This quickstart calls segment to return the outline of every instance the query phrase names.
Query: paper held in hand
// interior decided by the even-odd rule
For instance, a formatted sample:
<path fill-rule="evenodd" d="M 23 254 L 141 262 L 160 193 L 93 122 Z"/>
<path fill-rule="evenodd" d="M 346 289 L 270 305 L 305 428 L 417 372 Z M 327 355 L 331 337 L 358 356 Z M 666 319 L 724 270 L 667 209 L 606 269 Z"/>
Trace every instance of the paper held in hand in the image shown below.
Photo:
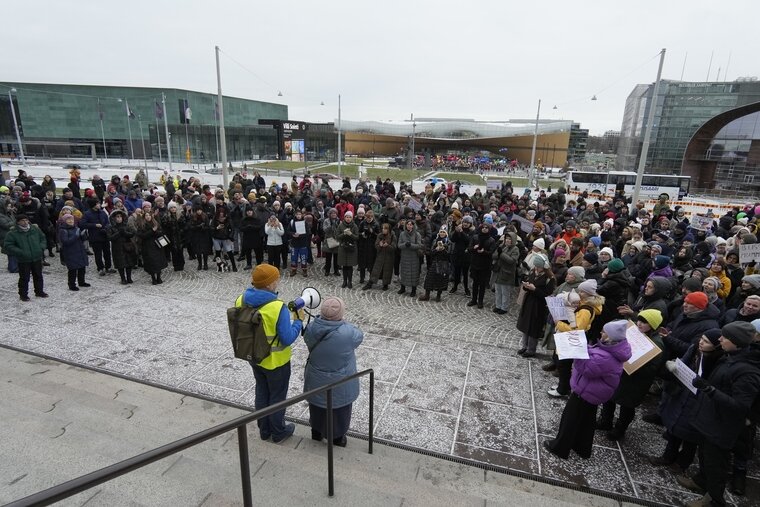
<path fill-rule="evenodd" d="M 633 322 L 629 321 L 628 327 L 626 331 L 626 338 L 631 348 L 632 355 L 630 359 L 623 364 L 626 374 L 630 375 L 659 355 L 661 352 L 660 348 L 649 338 L 641 332 Z"/>
<path fill-rule="evenodd" d="M 760 243 L 755 243 L 751 244 L 743 244 L 739 246 L 740 256 L 740 263 L 745 264 L 749 263 L 753 261 L 760 262 Z"/>
<path fill-rule="evenodd" d="M 574 311 L 565 304 L 565 300 L 559 297 L 551 296 L 545 298 L 548 309 L 555 323 L 561 321 L 568 321 L 571 327 L 575 327 L 576 323 Z"/>
<path fill-rule="evenodd" d="M 571 359 L 589 359 L 587 338 L 584 331 L 579 330 L 560 333 L 555 333 L 554 336 L 556 348 L 556 352 L 560 360 Z"/>
<path fill-rule="evenodd" d="M 305 221 L 295 221 L 295 232 L 300 235 L 302 235 L 306 234 Z"/>
<path fill-rule="evenodd" d="M 676 368 L 674 372 L 673 372 L 676 378 L 687 388 L 694 394 L 697 394 L 697 388 L 692 385 L 692 381 L 698 375 L 693 371 L 684 363 L 683 363 L 680 358 L 675 360 Z"/>

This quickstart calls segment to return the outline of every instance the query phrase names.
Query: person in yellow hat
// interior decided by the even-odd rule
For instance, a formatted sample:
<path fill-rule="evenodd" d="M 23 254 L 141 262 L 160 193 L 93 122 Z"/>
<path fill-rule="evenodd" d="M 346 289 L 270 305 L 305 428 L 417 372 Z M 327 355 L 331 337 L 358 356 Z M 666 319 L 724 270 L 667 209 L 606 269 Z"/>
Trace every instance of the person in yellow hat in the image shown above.
<path fill-rule="evenodd" d="M 269 264 L 259 264 L 252 272 L 252 285 L 236 301 L 235 306 L 247 305 L 258 308 L 263 318 L 265 333 L 272 343 L 271 354 L 258 363 L 251 361 L 255 382 L 255 409 L 259 410 L 282 401 L 286 399 L 291 371 L 291 346 L 297 339 L 303 327 L 303 310 L 293 313 L 294 321 L 286 304 L 278 298 L 277 290 L 280 280 L 280 270 Z M 273 442 L 278 443 L 288 438 L 293 434 L 295 427 L 292 423 L 285 424 L 285 409 L 257 421 L 261 439 L 266 441 L 271 437 Z"/>

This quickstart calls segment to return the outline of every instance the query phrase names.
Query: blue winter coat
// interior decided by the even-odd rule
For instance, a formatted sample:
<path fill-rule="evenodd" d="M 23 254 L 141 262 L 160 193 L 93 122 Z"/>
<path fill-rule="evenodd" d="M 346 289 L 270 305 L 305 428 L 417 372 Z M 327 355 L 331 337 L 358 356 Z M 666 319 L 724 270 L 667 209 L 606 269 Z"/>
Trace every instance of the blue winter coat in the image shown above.
<path fill-rule="evenodd" d="M 317 317 L 307 326 L 303 340 L 311 352 L 304 372 L 304 392 L 329 384 L 357 372 L 355 350 L 362 342 L 364 337 L 362 331 L 356 327 L 344 321 L 332 321 Z M 360 385 L 358 378 L 336 387 L 333 391 L 333 408 L 339 408 L 353 403 L 359 395 Z M 322 393 L 309 398 L 310 403 L 326 409 L 326 394 Z"/>
<path fill-rule="evenodd" d="M 98 211 L 90 210 L 84 213 L 83 217 L 78 224 L 81 229 L 87 229 L 89 233 L 89 239 L 90 243 L 104 243 L 108 242 L 106 231 L 106 229 L 110 224 L 108 214 L 102 209 Z M 100 228 L 96 227 L 98 223 L 102 226 Z"/>
<path fill-rule="evenodd" d="M 65 223 L 59 224 L 58 237 L 58 241 L 62 246 L 62 252 L 63 262 L 66 266 L 68 270 L 72 270 L 86 268 L 89 263 L 88 256 L 84 247 L 84 244 L 80 234 L 80 229 L 76 226 L 70 226 Z"/>

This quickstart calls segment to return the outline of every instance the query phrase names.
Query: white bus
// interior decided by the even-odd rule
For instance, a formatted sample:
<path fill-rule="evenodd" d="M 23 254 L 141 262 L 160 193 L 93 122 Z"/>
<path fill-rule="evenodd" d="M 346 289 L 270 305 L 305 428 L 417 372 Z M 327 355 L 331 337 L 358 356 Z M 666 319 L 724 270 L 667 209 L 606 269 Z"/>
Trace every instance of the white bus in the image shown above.
<path fill-rule="evenodd" d="M 632 195 L 636 180 L 636 172 L 620 171 L 599 172 L 587 171 L 573 171 L 567 173 L 566 185 L 572 191 L 585 192 L 602 196 L 614 196 L 615 192 L 623 190 L 626 196 Z M 661 194 L 666 194 L 668 198 L 681 198 L 689 194 L 690 176 L 644 174 L 639 194 L 642 199 L 657 199 Z"/>

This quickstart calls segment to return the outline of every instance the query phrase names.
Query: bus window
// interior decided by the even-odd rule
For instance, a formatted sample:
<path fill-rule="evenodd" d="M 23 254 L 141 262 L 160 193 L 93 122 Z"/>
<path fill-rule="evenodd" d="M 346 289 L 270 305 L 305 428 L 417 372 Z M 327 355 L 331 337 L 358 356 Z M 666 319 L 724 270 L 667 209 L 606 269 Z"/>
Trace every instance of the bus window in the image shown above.
<path fill-rule="evenodd" d="M 645 186 L 659 186 L 659 180 L 660 178 L 656 176 L 650 176 L 644 175 L 642 181 L 642 185 Z"/>

